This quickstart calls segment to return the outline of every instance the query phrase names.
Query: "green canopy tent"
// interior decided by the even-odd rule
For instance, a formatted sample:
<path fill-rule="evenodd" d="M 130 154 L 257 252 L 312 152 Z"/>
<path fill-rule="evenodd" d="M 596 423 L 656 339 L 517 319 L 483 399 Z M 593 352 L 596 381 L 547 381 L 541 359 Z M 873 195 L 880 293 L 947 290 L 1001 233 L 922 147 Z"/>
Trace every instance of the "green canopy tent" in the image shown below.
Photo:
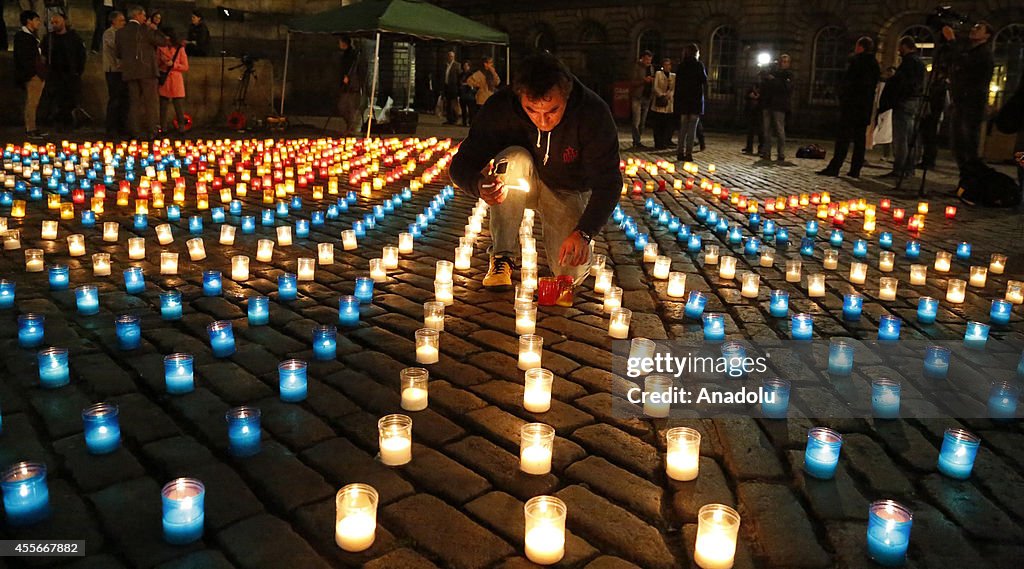
<path fill-rule="evenodd" d="M 381 34 L 387 34 L 429 40 L 440 40 L 464 43 L 476 43 L 504 45 L 508 51 L 508 34 L 492 28 L 421 0 L 363 0 L 353 4 L 319 13 L 294 18 L 288 23 L 284 75 L 282 82 L 280 114 L 284 114 L 285 94 L 292 33 L 365 35 L 375 34 L 376 38 L 370 99 L 371 105 L 375 101 L 379 67 L 379 53 Z M 371 131 L 373 116 L 371 111 L 367 127 L 367 138 Z"/>

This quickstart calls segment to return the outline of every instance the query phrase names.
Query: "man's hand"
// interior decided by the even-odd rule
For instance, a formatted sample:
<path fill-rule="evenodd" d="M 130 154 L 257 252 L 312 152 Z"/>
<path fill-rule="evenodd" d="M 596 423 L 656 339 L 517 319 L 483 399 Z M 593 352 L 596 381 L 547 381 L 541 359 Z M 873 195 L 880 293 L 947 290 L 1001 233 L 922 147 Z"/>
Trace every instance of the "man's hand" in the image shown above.
<path fill-rule="evenodd" d="M 951 41 L 955 40 L 955 31 L 949 26 L 944 26 L 941 31 L 942 35 L 947 41 Z"/>
<path fill-rule="evenodd" d="M 481 178 L 479 186 L 479 196 L 489 205 L 496 205 L 502 203 L 506 193 L 503 182 L 492 174 Z"/>
<path fill-rule="evenodd" d="M 589 256 L 589 242 L 582 237 L 579 232 L 573 231 L 562 243 L 559 253 L 559 260 L 560 264 L 570 266 L 579 266 L 585 263 Z"/>

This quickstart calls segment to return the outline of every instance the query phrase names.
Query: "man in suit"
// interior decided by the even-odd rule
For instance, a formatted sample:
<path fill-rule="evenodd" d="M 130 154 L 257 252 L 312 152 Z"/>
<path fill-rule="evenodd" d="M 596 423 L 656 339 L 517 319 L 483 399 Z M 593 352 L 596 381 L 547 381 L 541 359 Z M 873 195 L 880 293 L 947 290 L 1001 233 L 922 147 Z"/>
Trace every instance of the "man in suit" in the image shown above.
<path fill-rule="evenodd" d="M 21 29 L 14 35 L 15 80 L 18 86 L 26 91 L 26 98 L 24 110 L 24 120 L 27 137 L 35 139 L 46 136 L 37 130 L 36 117 L 40 99 L 45 85 L 46 66 L 41 53 L 40 41 L 37 34 L 43 26 L 42 21 L 38 13 L 27 9 L 20 14 Z"/>
<path fill-rule="evenodd" d="M 459 77 L 461 70 L 461 65 L 456 59 L 456 53 L 452 50 L 447 51 L 447 59 L 444 70 L 443 77 L 443 94 L 446 116 L 446 120 L 445 124 L 456 124 L 456 112 L 459 107 Z"/>
<path fill-rule="evenodd" d="M 166 38 L 153 24 L 147 22 L 146 11 L 138 5 L 128 8 L 128 24 L 116 32 L 116 54 L 121 63 L 122 78 L 128 88 L 129 102 L 129 128 L 133 134 L 143 139 L 151 139 L 159 129 L 158 70 L 156 48 L 165 44 Z"/>
<path fill-rule="evenodd" d="M 840 105 L 840 117 L 833 156 L 827 167 L 817 173 L 818 175 L 838 177 L 852 141 L 853 151 L 849 177 L 858 178 L 864 162 L 866 143 L 866 130 L 870 120 L 875 91 L 880 75 L 880 68 L 874 53 L 874 41 L 869 37 L 865 36 L 858 39 L 854 48 L 854 54 L 850 61 L 842 81 L 839 101 Z"/>

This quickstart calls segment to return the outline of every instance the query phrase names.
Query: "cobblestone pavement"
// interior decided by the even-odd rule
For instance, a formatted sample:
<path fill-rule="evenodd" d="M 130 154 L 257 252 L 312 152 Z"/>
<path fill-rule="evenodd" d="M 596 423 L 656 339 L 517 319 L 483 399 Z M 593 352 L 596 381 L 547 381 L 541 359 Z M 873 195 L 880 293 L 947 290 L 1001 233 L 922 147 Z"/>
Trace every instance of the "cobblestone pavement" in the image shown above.
<path fill-rule="evenodd" d="M 377 419 L 400 411 L 399 370 L 415 364 L 414 331 L 422 326 L 423 302 L 432 299 L 435 260 L 451 259 L 475 200 L 458 193 L 362 309 L 359 326 L 339 329 L 337 360 L 314 361 L 309 341 L 312 326 L 337 322 L 338 300 L 411 222 L 441 187 L 432 182 L 360 241 L 357 251 L 342 252 L 338 234 L 380 200 L 378 192 L 291 246 L 276 247 L 270 263 L 253 262 L 249 281 L 230 281 L 230 256 L 254 253 L 257 238 L 274 238 L 268 226 L 223 247 L 206 211 L 206 261 L 188 261 L 188 208 L 173 226 L 180 275 L 159 276 L 159 251 L 151 229 L 141 232 L 149 241 L 143 266 L 148 283 L 144 294 L 126 295 L 121 277 L 132 220 L 127 208 L 108 207 L 99 220 L 121 222 L 119 243 L 104 243 L 97 229 L 80 229 L 78 221 L 61 221 L 56 242 L 39 239 L 43 202 L 30 203 L 27 218 L 7 221 L 22 230 L 22 250 L 2 252 L 0 277 L 17 281 L 17 307 L 0 311 L 1 466 L 28 459 L 47 463 L 54 515 L 24 530 L 0 525 L 4 539 L 85 539 L 85 559 L 35 558 L 25 566 L 204 568 L 319 567 L 513 569 L 533 566 L 524 556 L 523 503 L 535 495 L 556 495 L 568 504 L 568 538 L 562 567 L 605 569 L 692 567 L 698 508 L 711 502 L 736 506 L 742 517 L 735 567 L 780 569 L 873 566 L 864 551 L 869 502 L 894 498 L 915 511 L 908 567 L 1019 567 L 1024 555 L 1024 432 L 1020 423 L 973 419 L 836 419 L 817 411 L 844 404 L 833 389 L 799 402 L 787 421 L 745 417 L 652 419 L 619 413 L 629 381 L 613 374 L 606 317 L 589 281 L 572 307 L 541 307 L 537 331 L 544 339 L 543 366 L 555 372 L 554 403 L 548 413 L 534 415 L 522 409 L 523 373 L 517 369 L 512 294 L 482 290 L 487 255 L 477 246 L 471 270 L 455 273 L 455 303 L 447 308 L 440 362 L 430 366 L 430 407 L 413 415 L 413 461 L 392 469 L 378 462 Z M 895 274 L 903 280 L 897 301 L 878 301 L 877 232 L 872 235 L 867 286 L 849 283 L 850 242 L 862 234 L 860 216 L 848 221 L 839 270 L 828 272 L 826 296 L 808 299 L 805 286 L 786 282 L 781 258 L 798 257 L 792 247 L 769 269 L 739 254 L 739 273 L 750 267 L 762 274 L 758 299 L 742 298 L 737 281 L 726 280 L 645 215 L 643 200 L 623 198 L 622 206 L 687 276 L 687 289 L 709 293 L 708 311 L 725 313 L 727 337 L 763 341 L 788 339 L 789 322 L 768 315 L 768 290 L 788 290 L 794 310 L 814 314 L 816 335 L 873 338 L 880 315 L 902 315 L 905 339 L 961 339 L 968 320 L 987 321 L 989 302 L 1024 273 L 1017 213 L 961 207 L 954 221 L 944 220 L 942 207 L 957 201 L 934 192 L 924 232 L 922 262 L 930 265 L 935 251 L 971 241 L 975 260 L 1000 251 L 1010 255 L 1007 274 L 990 276 L 985 289 L 969 288 L 964 305 L 943 305 L 936 325 L 918 325 L 913 316 L 919 295 L 944 298 L 947 278 L 930 273 L 927 286 L 911 287 L 906 281 L 909 262 L 898 253 Z M 703 176 L 714 162 L 717 182 L 757 199 L 829 190 L 834 200 L 860 196 L 877 203 L 889 187 L 873 181 L 816 178 L 817 161 L 763 166 L 740 154 L 737 137 L 709 136 L 710 149 L 696 155 Z M 633 310 L 632 338 L 699 340 L 701 327 L 685 316 L 618 227 L 610 223 L 595 245 L 615 269 L 615 283 L 624 289 L 623 305 Z M 197 477 L 206 484 L 205 534 L 196 545 L 170 546 L 161 537 L 159 488 L 177 476 Z M 344 553 L 334 542 L 335 491 L 351 482 L 368 482 L 380 492 L 376 542 L 366 553 Z M 32 311 L 46 314 L 46 343 L 71 349 L 71 384 L 52 391 L 38 387 L 35 350 L 18 348 L 16 314 Z M 123 447 L 108 456 L 86 453 L 79 410 L 98 400 L 120 405 Z M 960 426 L 979 435 L 983 442 L 972 477 L 961 483 L 939 474 L 935 465 L 944 428 Z M 671 482 L 664 473 L 665 431 L 672 426 L 691 426 L 702 433 L 700 476 L 694 482 Z M 828 425 L 846 436 L 836 478 L 824 482 L 805 476 L 801 462 L 808 427 Z M 553 473 L 535 477 L 518 472 L 519 427 L 535 420 L 555 426 Z M 228 452 L 224 412 L 242 403 L 263 411 L 263 450 L 255 457 L 234 459 Z M 955 375 L 983 378 L 1005 375 L 993 362 L 1017 361 L 1022 330 L 1018 307 L 1009 326 L 993 327 L 993 337 L 1016 344 L 1018 351 L 954 362 Z M 316 267 L 316 282 L 301 283 L 295 302 L 277 298 L 277 276 L 296 270 L 298 257 L 316 257 L 316 242 L 336 243 L 335 264 Z M 736 223 L 744 216 L 699 190 L 645 194 L 694 227 L 696 207 L 704 204 Z M 291 356 L 309 361 L 309 397 L 302 403 L 282 403 L 278 397 L 277 364 Z M 35 246 L 70 266 L 71 291 L 49 291 L 45 273 L 25 274 L 23 250 Z M 169 396 L 164 388 L 163 355 L 189 352 L 196 356 L 196 390 Z M 93 277 L 88 257 L 68 257 L 65 236 L 85 232 L 88 252 L 111 252 L 114 277 Z M 238 353 L 226 360 L 212 357 L 205 326 L 216 319 L 233 322 Z M 142 347 L 119 351 L 112 322 L 123 311 L 142 315 Z M 101 310 L 95 317 L 76 314 L 73 287 L 87 282 L 99 286 Z M 857 386 L 878 375 L 902 377 L 907 385 L 923 386 L 919 369 L 863 368 L 853 375 Z M 160 319 L 158 293 L 175 288 L 182 292 L 185 314 L 179 322 Z M 865 319 L 850 324 L 841 317 L 842 294 L 853 289 L 865 294 Z M 245 316 L 248 296 L 270 296 L 270 325 L 249 326 Z M 813 209 L 769 215 L 798 238 Z M 224 295 L 203 297 L 201 269 L 224 271 Z M 790 378 L 827 384 L 824 361 L 785 372 Z M 911 234 L 879 210 L 879 231 L 894 231 L 897 253 Z M 814 258 L 804 260 L 804 272 L 821 270 L 821 243 Z M 244 197 L 246 213 L 259 211 L 259 195 Z M 307 218 L 313 202 L 306 197 L 306 209 L 276 224 Z M 893 206 L 916 210 L 917 199 L 896 198 Z M 716 234 L 704 229 L 705 242 L 731 247 Z M 626 153 L 624 157 L 658 159 L 666 156 Z M 954 274 L 965 275 L 967 264 L 956 261 Z M 0 566 L 23 566 L 9 557 Z"/>

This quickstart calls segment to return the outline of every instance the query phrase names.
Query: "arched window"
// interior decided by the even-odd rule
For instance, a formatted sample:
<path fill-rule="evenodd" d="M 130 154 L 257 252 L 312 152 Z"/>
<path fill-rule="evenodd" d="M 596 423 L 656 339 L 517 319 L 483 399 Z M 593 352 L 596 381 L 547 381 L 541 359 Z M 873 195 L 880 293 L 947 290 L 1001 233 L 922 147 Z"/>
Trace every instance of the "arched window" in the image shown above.
<path fill-rule="evenodd" d="M 640 33 L 637 39 L 637 45 L 636 56 L 638 60 L 640 56 L 646 49 L 652 52 L 655 62 L 663 55 L 663 41 L 662 34 L 657 30 L 651 28 Z"/>
<path fill-rule="evenodd" d="M 735 82 L 737 77 L 738 39 L 735 30 L 730 26 L 719 26 L 711 33 L 709 45 L 709 52 L 707 57 L 709 81 L 709 94 L 711 99 L 722 99 L 735 95 Z"/>
<path fill-rule="evenodd" d="M 994 39 L 994 71 L 992 80 L 993 104 L 1000 105 L 1005 99 L 1007 90 L 1012 94 L 1024 77 L 1024 24 L 1011 24 L 999 30 Z"/>
<path fill-rule="evenodd" d="M 919 56 L 925 65 L 928 72 L 930 72 L 936 45 L 936 39 L 933 31 L 927 26 L 916 25 L 907 28 L 899 37 L 908 36 L 913 38 L 916 44 Z"/>
<path fill-rule="evenodd" d="M 838 104 L 838 88 L 846 67 L 849 48 L 845 30 L 837 26 L 827 26 L 819 31 L 815 37 L 813 51 L 813 61 L 810 100 L 812 103 L 831 104 Z"/>

